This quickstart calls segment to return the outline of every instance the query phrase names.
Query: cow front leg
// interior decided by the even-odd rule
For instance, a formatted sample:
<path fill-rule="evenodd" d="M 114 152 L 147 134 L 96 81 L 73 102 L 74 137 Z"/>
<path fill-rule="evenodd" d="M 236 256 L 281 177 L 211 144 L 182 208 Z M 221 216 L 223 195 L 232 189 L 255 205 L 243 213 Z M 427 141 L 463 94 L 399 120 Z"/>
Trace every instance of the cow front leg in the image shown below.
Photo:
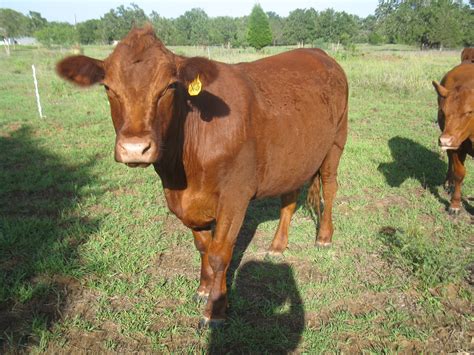
<path fill-rule="evenodd" d="M 225 320 L 225 316 L 227 305 L 227 295 L 226 274 L 230 264 L 234 247 L 238 233 L 242 225 L 248 203 L 248 201 L 237 208 L 229 209 L 218 214 L 213 238 L 210 243 L 208 250 L 208 259 L 214 275 L 213 283 L 210 292 L 204 313 L 204 317 L 201 321 L 201 326 L 208 326 L 215 327 L 221 325 Z"/>
<path fill-rule="evenodd" d="M 193 229 L 192 231 L 194 238 L 194 242 L 197 249 L 200 253 L 201 257 L 200 283 L 194 298 L 197 301 L 207 301 L 212 285 L 214 274 L 209 262 L 208 256 L 208 252 L 209 246 L 212 240 L 212 230 L 197 230 Z"/>
<path fill-rule="evenodd" d="M 459 214 L 461 207 L 461 189 L 462 183 L 466 174 L 466 170 L 464 166 L 464 162 L 466 157 L 466 153 L 461 153 L 457 151 L 452 152 L 450 157 L 452 160 L 452 175 L 454 184 L 454 188 L 449 209 L 449 214 Z"/>
<path fill-rule="evenodd" d="M 453 159 L 452 155 L 453 151 L 449 151 L 447 152 L 448 156 L 448 167 L 445 179 L 444 186 L 445 191 L 452 193 L 454 189 L 454 185 L 453 168 Z"/>
<path fill-rule="evenodd" d="M 285 194 L 281 196 L 281 201 L 280 218 L 279 225 L 267 255 L 272 256 L 279 256 L 286 250 L 288 243 L 288 235 L 290 222 L 293 215 L 296 209 L 297 205 L 298 190 Z"/>

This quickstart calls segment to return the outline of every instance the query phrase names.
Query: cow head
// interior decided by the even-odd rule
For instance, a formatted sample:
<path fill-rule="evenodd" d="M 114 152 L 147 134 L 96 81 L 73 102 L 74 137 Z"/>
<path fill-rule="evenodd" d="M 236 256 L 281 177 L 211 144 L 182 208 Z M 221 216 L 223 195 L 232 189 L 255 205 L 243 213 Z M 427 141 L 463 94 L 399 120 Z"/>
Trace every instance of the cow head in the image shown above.
<path fill-rule="evenodd" d="M 474 88 L 458 87 L 450 90 L 433 80 L 433 85 L 438 95 L 439 110 L 441 111 L 445 118 L 443 131 L 439 139 L 439 144 L 443 150 L 454 150 L 459 148 L 463 141 L 469 138 L 474 143 Z"/>
<path fill-rule="evenodd" d="M 112 118 L 116 134 L 115 153 L 115 160 L 131 167 L 146 167 L 160 160 L 165 141 L 173 127 L 173 121 L 179 120 L 186 108 L 187 99 L 195 95 L 199 95 L 203 87 L 211 83 L 217 75 L 214 63 L 203 58 L 186 58 L 175 55 L 167 49 L 155 35 L 151 25 L 141 29 L 133 29 L 116 47 L 106 60 L 99 60 L 84 56 L 73 56 L 65 58 L 57 64 L 57 72 L 59 76 L 80 86 L 86 87 L 96 84 L 104 86 L 110 105 Z"/>

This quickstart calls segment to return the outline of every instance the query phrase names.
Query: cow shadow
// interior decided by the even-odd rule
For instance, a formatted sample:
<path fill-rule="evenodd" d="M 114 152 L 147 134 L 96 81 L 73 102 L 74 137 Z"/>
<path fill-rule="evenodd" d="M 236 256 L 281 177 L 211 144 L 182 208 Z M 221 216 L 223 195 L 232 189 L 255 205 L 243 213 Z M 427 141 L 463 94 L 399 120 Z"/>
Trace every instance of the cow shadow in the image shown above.
<path fill-rule="evenodd" d="M 199 110 L 201 119 L 209 123 L 212 119 L 226 117 L 230 113 L 230 109 L 226 102 L 217 96 L 207 91 L 202 91 L 199 96 L 194 96 L 190 98 L 190 102 Z"/>
<path fill-rule="evenodd" d="M 287 263 L 275 263 L 264 261 L 249 261 L 238 269 L 234 284 L 229 293 L 229 304 L 228 319 L 224 328 L 212 329 L 210 335 L 208 352 L 212 354 L 231 353 L 286 353 L 294 351 L 299 344 L 305 323 L 305 317 L 303 303 L 294 278 L 292 269 Z"/>
<path fill-rule="evenodd" d="M 93 188 L 97 185 L 95 176 L 91 173 L 92 161 L 86 164 L 74 165 L 62 162 L 59 157 L 43 148 L 44 141 L 34 135 L 31 129 L 24 126 L 10 133 L 3 133 L 0 137 L 0 353 L 12 353 L 21 352 L 25 345 L 30 345 L 39 341 L 38 334 L 51 328 L 61 317 L 63 309 L 68 301 L 67 294 L 81 288 L 80 283 L 74 275 L 80 275 L 80 263 L 78 253 L 78 247 L 87 240 L 89 235 L 97 230 L 99 226 L 98 220 L 85 217 L 78 212 L 77 207 L 81 200 L 81 188 L 87 186 L 90 192 L 97 195 L 101 193 Z"/>
<path fill-rule="evenodd" d="M 433 195 L 447 208 L 449 207 L 449 202 L 439 194 L 438 187 L 444 183 L 447 168 L 447 164 L 440 158 L 438 154 L 426 148 L 420 144 L 410 139 L 398 136 L 390 139 L 388 143 L 394 161 L 390 163 L 382 163 L 378 166 L 378 170 L 384 174 L 387 183 L 392 187 L 400 187 L 403 182 L 409 178 L 415 178 L 423 188 L 428 190 Z"/>

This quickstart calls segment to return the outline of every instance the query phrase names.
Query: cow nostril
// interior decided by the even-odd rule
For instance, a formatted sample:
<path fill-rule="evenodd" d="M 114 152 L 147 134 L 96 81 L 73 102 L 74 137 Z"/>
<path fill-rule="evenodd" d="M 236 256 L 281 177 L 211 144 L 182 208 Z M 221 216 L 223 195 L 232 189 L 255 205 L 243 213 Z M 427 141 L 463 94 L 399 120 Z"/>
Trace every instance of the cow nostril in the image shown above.
<path fill-rule="evenodd" d="M 142 154 L 144 154 L 151 149 L 152 144 L 151 143 L 150 141 L 144 148 L 142 152 Z"/>

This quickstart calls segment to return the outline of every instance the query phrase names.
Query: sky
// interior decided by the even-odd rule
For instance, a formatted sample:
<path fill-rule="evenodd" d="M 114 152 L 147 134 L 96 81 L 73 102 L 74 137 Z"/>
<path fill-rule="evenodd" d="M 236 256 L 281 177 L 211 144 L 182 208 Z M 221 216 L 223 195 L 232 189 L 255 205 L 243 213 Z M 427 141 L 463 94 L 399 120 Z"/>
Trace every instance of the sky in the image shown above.
<path fill-rule="evenodd" d="M 0 0 L 0 8 L 9 8 L 20 12 L 26 15 L 30 10 L 38 12 L 49 21 L 62 21 L 74 23 L 74 17 L 79 22 L 94 18 L 98 19 L 111 9 L 122 5 L 128 6 L 132 1 L 149 14 L 154 10 L 162 16 L 168 18 L 177 18 L 186 11 L 197 7 L 202 8 L 210 17 L 223 16 L 231 16 L 235 17 L 249 14 L 254 4 L 258 2 L 266 12 L 273 11 L 282 16 L 287 16 L 289 12 L 297 8 L 313 8 L 319 11 L 329 8 L 339 11 L 344 11 L 364 17 L 373 13 L 378 4 L 378 0 L 322 0 L 318 1 L 300 0 L 234 0 L 230 1 L 222 0 L 128 0 L 121 1 L 117 0 L 20 0 Z"/>

